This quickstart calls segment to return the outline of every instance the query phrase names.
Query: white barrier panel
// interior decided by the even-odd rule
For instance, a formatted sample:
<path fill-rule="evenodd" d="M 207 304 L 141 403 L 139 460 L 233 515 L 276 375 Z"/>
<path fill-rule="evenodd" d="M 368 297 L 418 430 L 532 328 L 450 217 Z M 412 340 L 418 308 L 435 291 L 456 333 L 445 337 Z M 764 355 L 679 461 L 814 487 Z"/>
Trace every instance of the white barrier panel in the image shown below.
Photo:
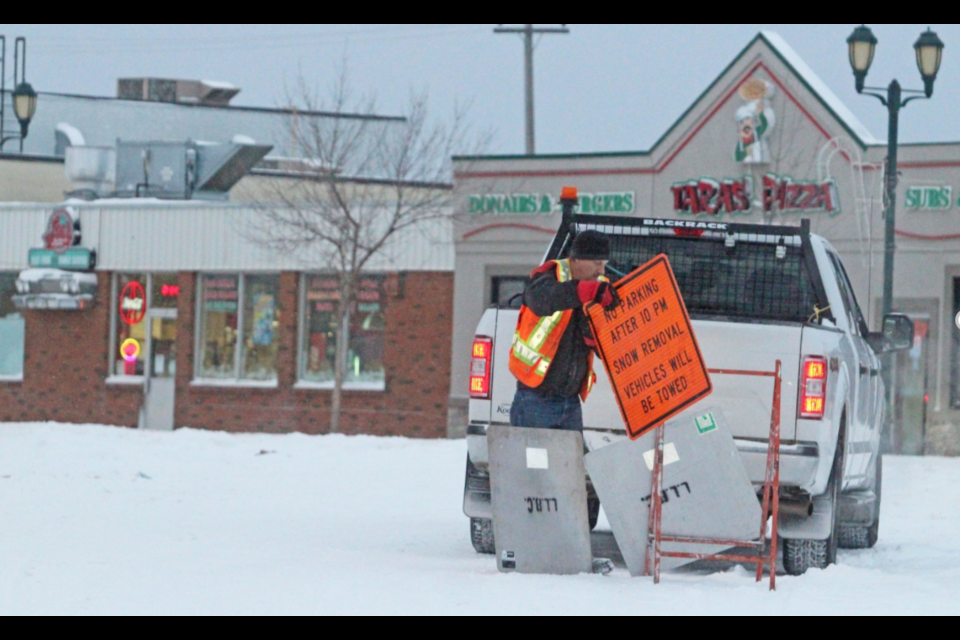
<path fill-rule="evenodd" d="M 758 536 L 761 509 L 754 489 L 746 473 L 722 410 L 716 407 L 709 407 L 689 413 L 666 423 L 664 444 L 662 535 L 717 538 L 731 540 L 753 540 Z M 631 575 L 643 575 L 646 558 L 655 430 L 635 441 L 623 441 L 587 454 L 585 464 Z M 724 547 L 697 545 L 664 544 L 663 550 L 700 553 L 719 553 Z M 680 559 L 662 558 L 663 569 L 674 568 L 693 561 Z"/>
<path fill-rule="evenodd" d="M 487 435 L 489 451 L 493 521 L 498 568 L 503 572 L 569 575 L 592 572 L 592 564 L 582 436 L 579 432 L 499 426 L 490 426 Z"/>

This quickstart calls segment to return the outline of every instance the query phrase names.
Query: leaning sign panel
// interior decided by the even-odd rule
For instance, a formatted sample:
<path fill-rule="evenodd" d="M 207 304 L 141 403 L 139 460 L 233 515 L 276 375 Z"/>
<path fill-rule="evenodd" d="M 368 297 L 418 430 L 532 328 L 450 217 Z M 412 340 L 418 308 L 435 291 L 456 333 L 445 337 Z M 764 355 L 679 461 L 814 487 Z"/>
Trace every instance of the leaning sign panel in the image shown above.
<path fill-rule="evenodd" d="M 493 425 L 487 431 L 489 456 L 493 523 L 498 567 L 502 572 L 572 575 L 592 572 L 592 560 L 585 476 L 583 438 L 579 432 L 550 429 L 521 428 Z"/>
<path fill-rule="evenodd" d="M 630 438 L 638 439 L 648 431 L 711 393 L 712 385 L 675 278 L 666 255 L 660 255 L 620 280 L 615 285 L 621 299 L 619 307 L 607 311 L 595 303 L 586 308 L 598 348 L 608 374 Z"/>

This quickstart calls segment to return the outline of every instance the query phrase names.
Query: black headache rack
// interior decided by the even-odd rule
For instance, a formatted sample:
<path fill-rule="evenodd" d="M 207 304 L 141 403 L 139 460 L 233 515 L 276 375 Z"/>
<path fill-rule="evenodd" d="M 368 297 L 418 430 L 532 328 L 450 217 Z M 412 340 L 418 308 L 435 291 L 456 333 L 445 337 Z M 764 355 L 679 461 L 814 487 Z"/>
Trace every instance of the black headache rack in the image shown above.
<path fill-rule="evenodd" d="M 824 319 L 833 320 L 811 244 L 809 220 L 803 219 L 800 226 L 785 226 L 742 224 L 703 220 L 686 220 L 568 214 L 563 216 L 562 223 L 547 255 L 547 260 L 566 258 L 576 234 L 590 228 L 605 233 L 611 240 L 610 277 L 615 280 L 662 253 L 668 256 L 689 313 L 692 317 L 726 318 L 742 320 L 809 323 L 818 324 Z"/>

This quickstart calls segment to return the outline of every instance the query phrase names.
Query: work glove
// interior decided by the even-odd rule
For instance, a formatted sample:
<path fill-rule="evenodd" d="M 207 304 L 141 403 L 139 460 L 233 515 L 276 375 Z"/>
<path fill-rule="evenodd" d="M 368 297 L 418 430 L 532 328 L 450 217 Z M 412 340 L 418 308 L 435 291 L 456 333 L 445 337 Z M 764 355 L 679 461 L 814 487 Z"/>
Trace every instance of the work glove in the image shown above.
<path fill-rule="evenodd" d="M 605 310 L 611 310 L 620 304 L 620 298 L 616 290 L 609 282 L 593 281 L 580 281 L 577 286 L 578 296 L 583 304 L 595 303 L 600 304 Z"/>

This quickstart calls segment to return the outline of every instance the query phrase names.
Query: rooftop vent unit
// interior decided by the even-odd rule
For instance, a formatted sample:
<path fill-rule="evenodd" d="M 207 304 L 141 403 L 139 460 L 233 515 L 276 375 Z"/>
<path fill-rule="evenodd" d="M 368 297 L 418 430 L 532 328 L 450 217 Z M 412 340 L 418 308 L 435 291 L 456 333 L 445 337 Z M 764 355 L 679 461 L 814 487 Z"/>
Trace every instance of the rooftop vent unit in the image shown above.
<path fill-rule="evenodd" d="M 154 78 L 120 78 L 117 85 L 117 98 L 130 100 L 227 107 L 234 96 L 240 92 L 240 88 L 226 82 L 193 80 L 181 80 Z"/>
<path fill-rule="evenodd" d="M 226 200 L 232 187 L 272 150 L 272 146 L 243 143 L 219 144 L 189 141 L 183 142 L 130 142 L 117 141 L 116 197 L 147 197 L 165 199 L 191 199 Z"/>
<path fill-rule="evenodd" d="M 88 199 L 94 199 L 107 196 L 113 192 L 116 178 L 116 152 L 113 148 L 90 146 L 68 146 L 65 150 L 65 164 L 66 176 L 71 183 L 71 191 L 67 193 L 69 197 Z"/>

